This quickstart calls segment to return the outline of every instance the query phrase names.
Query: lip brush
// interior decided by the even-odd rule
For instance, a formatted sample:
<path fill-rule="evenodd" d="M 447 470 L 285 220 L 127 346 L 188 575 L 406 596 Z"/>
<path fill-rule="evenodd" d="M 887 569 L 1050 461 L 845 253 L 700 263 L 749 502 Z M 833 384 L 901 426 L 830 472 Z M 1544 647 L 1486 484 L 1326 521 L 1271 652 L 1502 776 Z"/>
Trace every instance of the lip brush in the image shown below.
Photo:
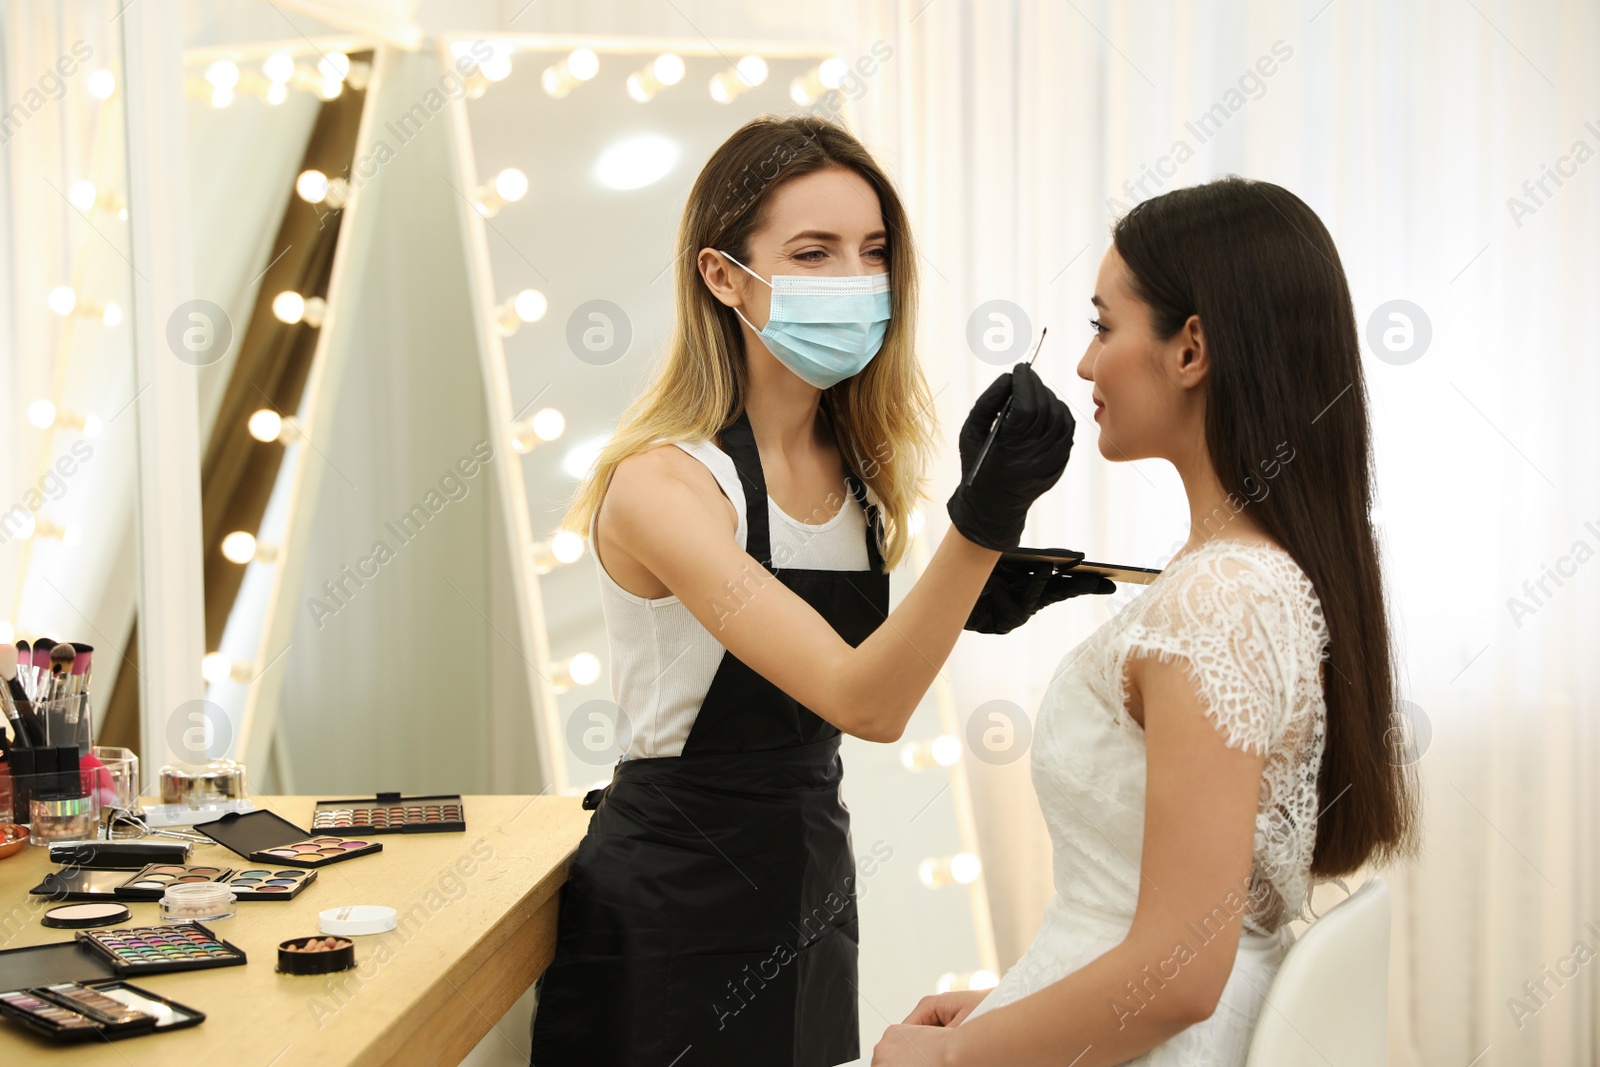
<path fill-rule="evenodd" d="M 1004 406 L 995 418 L 985 441 L 974 463 L 972 470 L 967 479 L 966 486 L 971 487 L 983 462 L 997 437 L 1000 426 L 1004 419 L 1009 414 L 1014 397 L 1008 397 Z M 1037 358 L 1047 331 L 1047 327 L 1042 329 L 1040 337 L 1028 362 L 1030 368 Z"/>

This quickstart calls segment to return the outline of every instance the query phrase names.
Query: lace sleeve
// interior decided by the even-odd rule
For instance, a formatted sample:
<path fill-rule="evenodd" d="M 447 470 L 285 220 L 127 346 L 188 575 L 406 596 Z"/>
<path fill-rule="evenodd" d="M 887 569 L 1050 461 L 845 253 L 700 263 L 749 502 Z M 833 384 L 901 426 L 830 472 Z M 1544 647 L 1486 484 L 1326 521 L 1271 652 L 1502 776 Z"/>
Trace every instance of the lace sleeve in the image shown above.
<path fill-rule="evenodd" d="M 1196 687 L 1204 710 L 1228 746 L 1266 755 L 1284 731 L 1293 695 L 1297 637 L 1285 614 L 1284 591 L 1267 570 L 1245 559 L 1223 555 L 1194 560 L 1163 589 L 1151 591 L 1155 599 L 1126 632 L 1128 658 L 1148 656 L 1182 666 Z"/>

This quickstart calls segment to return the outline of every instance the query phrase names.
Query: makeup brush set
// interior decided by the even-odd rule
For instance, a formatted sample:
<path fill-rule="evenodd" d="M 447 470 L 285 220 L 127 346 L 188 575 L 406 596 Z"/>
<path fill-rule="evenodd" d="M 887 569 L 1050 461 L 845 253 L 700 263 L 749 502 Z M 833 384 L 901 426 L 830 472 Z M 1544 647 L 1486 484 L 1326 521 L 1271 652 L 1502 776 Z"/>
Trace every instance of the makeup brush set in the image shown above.
<path fill-rule="evenodd" d="M 0 788 L 0 800 L 10 797 L 0 816 L 13 824 L 28 826 L 34 843 L 93 839 L 97 831 L 100 804 L 118 792 L 112 773 L 94 751 L 90 689 L 94 649 L 90 644 L 42 639 L 0 645 L 0 710 L 9 729 L 0 770 L 10 788 Z"/>

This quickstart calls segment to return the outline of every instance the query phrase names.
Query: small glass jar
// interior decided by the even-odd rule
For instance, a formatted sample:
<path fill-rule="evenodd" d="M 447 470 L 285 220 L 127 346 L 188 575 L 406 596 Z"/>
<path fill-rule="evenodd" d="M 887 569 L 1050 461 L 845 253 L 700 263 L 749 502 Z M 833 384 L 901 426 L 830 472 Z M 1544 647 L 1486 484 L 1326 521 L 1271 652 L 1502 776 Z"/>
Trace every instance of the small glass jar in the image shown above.
<path fill-rule="evenodd" d="M 168 923 L 183 923 L 199 921 L 211 921 L 229 918 L 236 914 L 236 897 L 231 886 L 220 883 L 182 883 L 168 886 L 159 903 L 160 919 Z"/>
<path fill-rule="evenodd" d="M 98 827 L 98 806 L 93 796 L 41 799 L 36 796 L 30 800 L 30 842 L 44 847 L 54 843 L 84 842 L 95 839 Z"/>

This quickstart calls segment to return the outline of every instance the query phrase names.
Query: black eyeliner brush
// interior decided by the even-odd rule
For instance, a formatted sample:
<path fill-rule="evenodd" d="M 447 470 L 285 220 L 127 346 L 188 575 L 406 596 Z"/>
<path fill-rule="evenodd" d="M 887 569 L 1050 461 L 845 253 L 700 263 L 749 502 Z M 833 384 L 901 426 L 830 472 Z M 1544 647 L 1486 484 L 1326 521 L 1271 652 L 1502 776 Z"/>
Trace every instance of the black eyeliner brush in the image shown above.
<path fill-rule="evenodd" d="M 993 422 L 990 430 L 965 483 L 968 488 L 973 485 L 979 469 L 997 437 L 1001 423 L 1009 413 L 1014 397 L 1008 397 L 1007 401 Z M 1028 362 L 1028 366 L 1032 366 L 1038 355 L 1047 331 L 1046 327 L 1041 330 L 1041 335 Z"/>

